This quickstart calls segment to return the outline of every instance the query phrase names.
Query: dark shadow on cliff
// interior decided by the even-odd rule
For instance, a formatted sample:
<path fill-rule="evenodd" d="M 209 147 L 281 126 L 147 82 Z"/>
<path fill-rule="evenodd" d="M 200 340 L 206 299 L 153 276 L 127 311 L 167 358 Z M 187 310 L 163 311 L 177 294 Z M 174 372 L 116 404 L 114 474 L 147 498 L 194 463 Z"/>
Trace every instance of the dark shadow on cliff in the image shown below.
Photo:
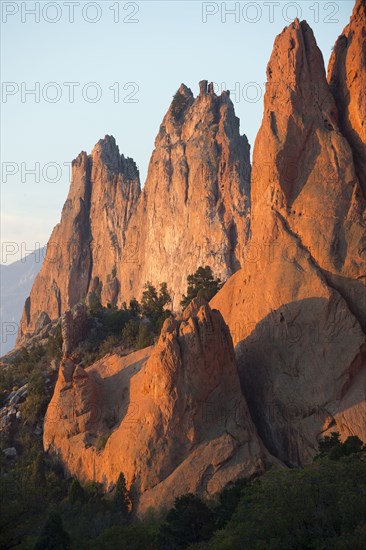
<path fill-rule="evenodd" d="M 366 368 L 366 350 L 361 351 L 362 333 L 358 324 L 336 292 L 330 301 L 323 298 L 310 298 L 289 303 L 274 311 L 257 324 L 253 332 L 235 346 L 242 391 L 247 400 L 251 415 L 260 436 L 271 453 L 290 466 L 310 462 L 317 451 L 317 438 L 325 428 L 332 425 L 333 404 L 341 399 L 347 391 L 353 378 Z M 358 402 L 348 404 L 353 406 Z"/>
<path fill-rule="evenodd" d="M 327 281 L 328 285 L 336 289 L 347 303 L 349 309 L 359 322 L 362 329 L 366 336 L 366 273 L 362 278 L 354 279 L 329 272 L 323 269 L 322 271 Z"/>
<path fill-rule="evenodd" d="M 364 198 L 366 198 L 366 167 L 365 162 L 366 146 L 352 125 L 349 114 L 349 109 L 351 97 L 348 88 L 345 89 L 347 78 L 347 69 L 346 65 L 348 48 L 353 39 L 354 31 L 350 31 L 349 36 L 341 35 L 336 42 L 334 49 L 334 54 L 336 58 L 337 70 L 331 77 L 330 84 L 330 90 L 337 104 L 339 116 L 338 124 L 341 132 L 348 142 L 352 151 L 356 172 Z"/>
<path fill-rule="evenodd" d="M 310 178 L 322 177 L 316 171 L 318 158 L 322 153 L 318 137 L 314 131 L 313 124 L 309 123 L 305 130 L 297 125 L 291 116 L 287 122 L 286 138 L 280 152 L 278 153 L 276 161 L 277 168 L 281 176 L 279 183 L 286 199 L 287 208 L 291 209 L 293 204 L 307 183 Z"/>
<path fill-rule="evenodd" d="M 101 391 L 100 395 L 101 399 L 99 418 L 103 422 L 104 428 L 104 434 L 97 434 L 102 436 L 113 433 L 128 417 L 132 428 L 135 421 L 135 416 L 138 412 L 138 405 L 130 402 L 130 386 L 131 380 L 140 370 L 145 364 L 148 357 L 147 354 L 137 360 L 113 374 L 104 378 L 103 379 L 97 371 L 86 369 L 96 384 L 100 387 Z M 103 364 L 103 358 L 99 361 Z"/>

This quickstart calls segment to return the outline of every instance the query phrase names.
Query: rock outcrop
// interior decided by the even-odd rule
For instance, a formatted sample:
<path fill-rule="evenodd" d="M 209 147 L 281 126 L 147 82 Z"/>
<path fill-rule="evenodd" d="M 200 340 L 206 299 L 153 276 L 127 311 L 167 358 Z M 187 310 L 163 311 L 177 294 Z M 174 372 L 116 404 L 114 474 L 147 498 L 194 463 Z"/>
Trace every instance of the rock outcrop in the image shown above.
<path fill-rule="evenodd" d="M 248 247 L 244 268 L 232 277 L 212 301 L 212 306 L 220 310 L 231 331 L 235 343 L 243 391 L 260 435 L 270 451 L 285 462 L 292 464 L 305 463 L 315 455 L 318 436 L 330 429 L 340 431 L 343 436 L 355 434 L 366 440 L 365 334 L 366 308 L 365 288 L 366 260 L 365 204 L 353 160 L 353 149 L 338 125 L 337 106 L 328 86 L 322 57 L 309 26 L 296 20 L 277 37 L 267 71 L 268 80 L 265 98 L 263 121 L 254 147 L 252 185 L 252 239 Z"/>
<path fill-rule="evenodd" d="M 120 155 L 114 139 L 108 136 L 98 142 L 90 156 L 82 152 L 73 163 L 73 174 L 68 198 L 64 206 L 60 224 L 55 228 L 49 241 L 45 261 L 25 305 L 18 340 L 19 344 L 35 331 L 38 318 L 46 313 L 51 320 L 56 319 L 92 292 L 98 296 L 103 304 L 120 305 L 134 297 L 140 299 L 146 282 L 150 282 L 157 287 L 166 281 L 172 296 L 172 308 L 178 310 L 180 306 L 180 299 L 187 289 L 187 277 L 201 265 L 210 265 L 215 275 L 225 280 L 240 267 L 249 229 L 249 212 L 250 148 L 246 137 L 239 134 L 239 123 L 228 93 L 223 92 L 219 98 L 204 80 L 200 85 L 200 94 L 196 99 L 186 86 L 181 85 L 161 125 L 150 162 L 147 180 L 141 196 L 138 171 L 134 162 Z"/>
<path fill-rule="evenodd" d="M 336 43 L 331 56 L 328 69 L 328 79 L 331 90 L 336 100 L 339 116 L 339 125 L 342 132 L 346 137 L 352 148 L 356 170 L 363 193 L 366 198 L 366 38 L 366 2 L 362 0 L 357 0 L 353 12 L 349 25 L 345 28 Z"/>
<path fill-rule="evenodd" d="M 131 255 L 130 265 L 121 265 L 124 274 L 121 278 L 123 297 L 139 297 L 146 280 L 157 286 L 163 281 L 167 282 L 171 292 L 174 311 L 179 309 L 181 296 L 187 291 L 187 275 L 195 272 L 199 265 L 211 265 L 214 274 L 225 280 L 241 266 L 243 249 L 248 237 L 249 223 L 249 212 L 250 148 L 246 137 L 239 134 L 239 121 L 235 115 L 233 104 L 226 92 L 217 97 L 206 81 L 201 81 L 199 97 L 194 98 L 190 89 L 181 85 L 161 125 L 150 162 L 146 184 L 143 190 L 136 214 L 131 220 L 126 237 Z"/>
<path fill-rule="evenodd" d="M 64 313 L 61 318 L 62 344 L 62 350 L 63 354 L 70 354 L 75 348 L 75 347 L 85 339 L 87 332 L 87 314 L 86 307 L 82 304 L 78 304 L 71 310 L 69 310 Z"/>
<path fill-rule="evenodd" d="M 108 291 L 117 284 L 115 280 L 116 265 L 122 261 L 122 253 L 121 244 L 128 222 L 135 207 L 140 194 L 139 174 L 134 161 L 120 154 L 114 138 L 107 136 L 94 147 L 90 157 L 83 151 L 72 164 L 72 179 L 68 196 L 64 205 L 60 222 L 54 229 L 48 243 L 46 255 L 40 272 L 36 278 L 30 295 L 25 304 L 18 337 L 18 343 L 36 331 L 38 319 L 46 314 L 50 320 L 58 319 L 62 314 L 83 300 L 91 289 L 100 292 L 105 303 L 115 301 Z"/>
<path fill-rule="evenodd" d="M 171 505 L 175 497 L 189 491 L 207 496 L 215 493 L 228 482 L 242 475 L 253 476 L 264 471 L 265 463 L 276 463 L 265 450 L 258 437 L 241 392 L 231 337 L 220 313 L 211 309 L 206 302 L 194 300 L 179 321 L 171 317 L 165 321 L 159 341 L 155 347 L 135 352 L 125 357 L 109 355 L 84 370 L 65 356 L 61 364 L 55 392 L 46 414 L 44 430 L 44 449 L 56 452 L 70 472 L 81 480 L 92 479 L 103 483 L 107 487 L 113 486 L 121 470 L 132 489 L 140 514 L 152 506 L 159 508 Z"/>

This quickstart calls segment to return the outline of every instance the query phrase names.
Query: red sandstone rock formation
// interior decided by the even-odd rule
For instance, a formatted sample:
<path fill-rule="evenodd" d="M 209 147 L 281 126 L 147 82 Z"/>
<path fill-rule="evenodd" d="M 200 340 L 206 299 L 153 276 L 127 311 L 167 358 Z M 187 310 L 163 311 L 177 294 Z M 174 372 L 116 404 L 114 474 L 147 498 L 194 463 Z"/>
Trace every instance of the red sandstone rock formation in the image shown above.
<path fill-rule="evenodd" d="M 363 193 L 366 197 L 366 39 L 366 4 L 365 0 L 357 0 L 353 12 L 350 22 L 336 42 L 328 67 L 328 79 L 331 90 L 336 100 L 339 116 L 339 126 L 352 148 L 356 170 Z"/>
<path fill-rule="evenodd" d="M 61 364 L 56 388 L 45 418 L 44 435 L 44 449 L 56 452 L 70 472 L 81 480 L 92 479 L 101 482 L 107 487 L 113 484 L 122 470 L 138 498 L 140 514 L 152 506 L 159 508 L 172 505 L 175 497 L 189 491 L 206 496 L 214 494 L 228 482 L 240 476 L 251 476 L 264 471 L 265 460 L 275 462 L 265 450 L 257 435 L 241 392 L 231 337 L 220 313 L 213 310 L 203 301 L 195 300 L 186 310 L 181 320 L 169 319 L 165 322 L 159 341 L 155 347 L 135 352 L 125 357 L 107 356 L 85 370 L 65 357 Z M 110 434 L 104 446 L 100 444 L 105 434 Z"/>
<path fill-rule="evenodd" d="M 206 496 L 237 476 L 263 471 L 265 456 L 262 439 L 270 452 L 288 464 L 309 462 L 316 452 L 318 436 L 334 430 L 366 440 L 366 251 L 362 99 L 364 92 L 365 2 L 357 2 L 352 20 L 336 46 L 330 66 L 329 87 L 321 54 L 308 23 L 295 21 L 277 37 L 267 71 L 268 77 L 263 120 L 255 145 L 251 186 L 252 215 L 251 238 L 243 262 L 243 250 L 247 241 L 248 190 L 244 173 L 249 151 L 246 140 L 240 137 L 232 105 L 226 93 L 217 98 L 203 81 L 197 99 L 182 85 L 160 128 L 144 192 L 127 193 L 121 218 L 110 205 L 103 180 L 117 173 L 112 155 L 89 160 L 84 154 L 77 160 L 80 171 L 64 209 L 71 212 L 65 231 L 81 243 L 81 249 L 66 266 L 66 276 L 61 264 L 40 276 L 25 312 L 28 330 L 58 316 L 91 290 L 101 290 L 102 301 L 118 302 L 138 295 L 147 279 L 156 284 L 166 280 L 177 304 L 185 286 L 185 277 L 201 264 L 211 264 L 216 275 L 226 276 L 240 267 L 210 304 L 221 311 L 235 342 L 241 386 L 241 395 L 230 338 L 220 315 L 206 306 L 193 305 L 180 321 L 167 320 L 156 348 L 137 352 L 127 357 L 107 356 L 85 370 L 65 358 L 45 423 L 44 448 L 57 451 L 69 470 L 81 479 L 95 479 L 110 485 L 122 470 L 139 497 L 139 510 L 171 503 L 176 495 L 191 491 Z M 91 242 L 100 243 L 108 235 L 116 235 L 115 250 L 95 259 Z M 205 409 L 219 411 L 222 403 L 229 406 L 219 417 L 206 416 Z M 55 289 L 42 297 L 42 288 Z M 94 180 L 98 193 L 92 201 Z M 88 176 L 94 165 L 95 179 Z M 103 447 L 107 430 L 112 432 Z"/>
<path fill-rule="evenodd" d="M 130 159 L 119 154 L 114 138 L 108 136 L 100 140 L 89 157 L 83 151 L 72 164 L 72 178 L 69 194 L 62 211 L 61 221 L 53 231 L 48 244 L 46 256 L 40 272 L 36 278 L 24 308 L 18 340 L 24 342 L 24 336 L 34 332 L 39 318 L 46 313 L 51 320 L 57 319 L 66 311 L 84 299 L 91 287 L 100 285 L 104 302 L 116 303 L 118 292 L 112 292 L 117 285 L 115 278 L 115 268 L 122 260 L 121 242 L 129 219 L 136 205 L 140 192 L 139 176 L 135 163 Z"/>
<path fill-rule="evenodd" d="M 249 182 L 250 174 L 249 145 L 245 136 L 240 136 L 238 120 L 228 93 L 223 92 L 219 98 L 204 80 L 200 85 L 200 94 L 196 99 L 186 86 L 181 85 L 161 125 L 150 163 L 146 185 L 140 197 L 139 175 L 134 162 L 121 156 L 113 138 L 108 136 L 96 145 L 90 157 L 83 153 L 73 162 L 73 174 L 69 195 L 64 207 L 60 224 L 53 231 L 42 270 L 36 279 L 30 296 L 25 305 L 18 342 L 34 332 L 37 321 L 44 311 L 52 321 L 87 296 L 88 292 L 99 292 L 104 306 L 108 303 L 120 305 L 134 297 L 140 299 L 145 285 L 148 281 L 158 287 L 161 282 L 167 282 L 172 297 L 174 309 L 179 309 L 181 297 L 187 290 L 187 277 L 201 265 L 210 265 L 215 275 L 225 280 L 240 267 L 243 248 L 247 239 L 249 227 Z"/>
<path fill-rule="evenodd" d="M 343 436 L 355 434 L 366 440 L 365 334 L 366 326 L 366 259 L 365 204 L 353 160 L 353 143 L 338 125 L 337 107 L 326 80 L 322 57 L 308 23 L 296 21 L 277 36 L 267 70 L 268 79 L 262 124 L 254 148 L 252 180 L 252 237 L 244 267 L 229 280 L 212 302 L 212 306 L 221 311 L 234 339 L 243 389 L 254 421 L 262 438 L 271 452 L 283 460 L 296 465 L 310 460 L 316 452 L 318 436 L 329 429 L 340 431 Z M 360 2 L 355 9 L 356 18 L 350 25 L 360 47 L 364 48 L 365 34 L 355 28 L 366 23 Z M 363 83 L 365 66 L 361 63 L 356 82 Z"/>
<path fill-rule="evenodd" d="M 210 265 L 215 275 L 225 280 L 241 266 L 244 246 L 247 240 L 249 224 L 249 186 L 250 170 L 249 147 L 246 137 L 239 134 L 239 122 L 235 115 L 233 105 L 227 93 L 223 92 L 218 98 L 211 88 L 207 90 L 207 81 L 201 81 L 199 97 L 194 98 L 191 91 L 184 84 L 178 90 L 182 112 L 178 116 L 174 100 L 162 122 L 150 163 L 146 184 L 143 190 L 136 214 L 132 219 L 127 232 L 126 241 L 135 253 L 128 266 L 122 264 L 121 283 L 123 297 L 139 297 L 144 284 L 150 280 L 156 287 L 163 281 L 167 282 L 173 298 L 173 308 L 177 311 L 182 296 L 187 290 L 187 275 L 195 272 L 199 265 Z"/>

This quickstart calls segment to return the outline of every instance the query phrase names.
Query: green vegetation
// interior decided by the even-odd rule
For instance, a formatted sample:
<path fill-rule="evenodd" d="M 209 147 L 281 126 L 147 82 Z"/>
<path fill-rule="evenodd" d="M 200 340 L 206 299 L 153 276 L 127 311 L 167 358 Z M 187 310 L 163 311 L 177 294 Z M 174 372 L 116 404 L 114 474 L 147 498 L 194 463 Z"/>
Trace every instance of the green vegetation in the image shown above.
<path fill-rule="evenodd" d="M 126 348 L 129 352 L 131 348 L 140 349 L 152 345 L 160 333 L 163 321 L 172 314 L 166 307 L 171 300 L 166 283 L 161 283 L 159 291 L 150 283 L 146 283 L 142 298 L 141 304 L 133 297 L 128 307 L 125 302 L 121 309 L 110 305 L 102 307 L 97 293 L 92 293 L 88 300 L 88 331 L 86 340 L 82 345 L 83 364 L 86 366 L 109 353 L 115 352 L 117 347 L 121 347 L 121 352 Z"/>
<path fill-rule="evenodd" d="M 231 518 L 236 510 L 239 502 L 244 493 L 250 486 L 250 482 L 246 479 L 241 478 L 223 489 L 218 496 L 218 504 L 215 509 L 216 517 L 216 528 L 219 529 L 223 528 Z"/>
<path fill-rule="evenodd" d="M 187 97 L 182 94 L 178 90 L 174 95 L 171 107 L 171 112 L 174 119 L 177 122 L 181 120 L 187 108 L 189 101 Z"/>
<path fill-rule="evenodd" d="M 152 332 L 149 328 L 149 327 L 142 323 L 140 323 L 138 333 L 136 344 L 136 348 L 139 349 L 143 349 L 153 344 L 154 340 L 154 337 Z"/>
<path fill-rule="evenodd" d="M 113 507 L 114 511 L 120 513 L 124 519 L 127 519 L 132 507 L 131 499 L 126 485 L 126 481 L 123 473 L 120 473 L 116 485 L 115 494 L 113 500 Z"/>
<path fill-rule="evenodd" d="M 159 334 L 164 320 L 169 317 L 172 313 L 165 307 L 171 302 L 171 298 L 167 289 L 167 283 L 161 283 L 159 293 L 150 282 L 146 283 L 141 302 L 141 314 L 150 320 L 153 326 L 155 333 Z"/>
<path fill-rule="evenodd" d="M 336 432 L 320 441 L 318 455 L 313 463 L 303 468 L 272 470 L 259 480 L 252 481 L 241 479 L 223 489 L 215 499 L 205 502 L 190 493 L 177 498 L 172 509 L 161 519 L 151 513 L 142 523 L 134 518 L 132 501 L 123 473 L 119 475 L 114 492 L 105 494 L 101 485 L 91 481 L 83 485 L 76 480 L 67 478 L 57 461 L 41 452 L 41 438 L 29 438 L 15 461 L 2 458 L 0 484 L 1 505 L 0 548 L 49 549 L 92 549 L 115 548 L 153 550 L 175 549 L 226 550 L 232 549 L 317 550 L 360 550 L 366 547 L 366 449 L 357 437 L 349 437 L 343 444 Z M 19 441 L 28 427 L 23 426 L 17 436 Z"/>
<path fill-rule="evenodd" d="M 209 301 L 210 301 L 223 285 L 222 281 L 218 278 L 215 279 L 212 272 L 211 267 L 207 266 L 204 267 L 200 266 L 195 273 L 187 277 L 187 282 L 188 286 L 187 291 L 187 295 L 182 297 L 181 305 L 184 310 L 195 297 L 202 297 Z"/>
<path fill-rule="evenodd" d="M 214 513 L 203 501 L 193 494 L 186 494 L 176 499 L 174 507 L 168 512 L 166 519 L 161 526 L 156 540 L 158 548 L 170 550 L 176 548 L 186 548 L 191 544 L 209 540 L 214 531 L 215 523 L 214 524 L 215 517 Z"/>
<path fill-rule="evenodd" d="M 1 368 L 0 373 L 0 406 L 3 406 L 6 397 L 11 389 L 19 387 L 25 384 L 32 374 L 31 383 L 38 394 L 44 390 L 40 387 L 42 383 L 39 376 L 49 365 L 52 357 L 61 353 L 61 344 L 57 343 L 54 337 L 50 335 L 47 346 L 43 346 L 36 344 L 27 349 L 22 348 L 10 364 Z"/>
<path fill-rule="evenodd" d="M 45 414 L 48 403 L 48 399 L 45 390 L 45 377 L 39 369 L 35 368 L 28 378 L 28 393 L 25 401 L 20 408 L 22 415 L 22 419 L 30 425 L 35 426 L 39 418 Z"/>
<path fill-rule="evenodd" d="M 68 533 L 64 530 L 63 526 L 63 522 L 61 516 L 55 512 L 51 512 L 44 527 L 40 536 L 38 540 L 34 546 L 34 550 L 40 550 L 69 549 L 71 541 Z"/>
<path fill-rule="evenodd" d="M 95 550 L 115 549 L 132 550 L 156 550 L 158 546 L 154 543 L 157 528 L 155 523 L 145 521 L 143 523 L 137 522 L 123 526 L 115 526 L 105 529 L 102 534 L 97 537 L 93 542 L 92 549 Z"/>
<path fill-rule="evenodd" d="M 72 505 L 78 503 L 82 504 L 85 500 L 85 493 L 83 488 L 77 479 L 73 479 L 69 487 L 68 492 L 68 499 Z"/>
<path fill-rule="evenodd" d="M 101 293 L 99 288 L 97 291 L 94 291 L 89 294 L 88 299 L 88 306 L 89 312 L 92 316 L 96 316 L 102 309 L 102 305 L 100 299 L 100 297 Z"/>
<path fill-rule="evenodd" d="M 166 283 L 161 283 L 159 291 L 150 283 L 146 283 L 142 298 L 141 304 L 135 299 L 131 300 L 129 306 L 124 303 L 122 309 L 110 306 L 106 308 L 102 307 L 97 296 L 89 301 L 88 313 L 89 319 L 89 327 L 86 341 L 83 345 L 87 352 L 84 356 L 84 365 L 89 364 L 106 354 L 112 352 L 116 347 L 141 349 L 153 344 L 155 339 L 159 336 L 163 321 L 172 314 L 166 307 L 171 300 Z"/>
<path fill-rule="evenodd" d="M 9 459 L 0 451 L 0 548 L 39 549 L 88 549 L 120 548 L 135 550 L 185 549 L 196 550 L 299 550 L 360 550 L 366 548 L 366 448 L 357 436 L 350 436 L 343 443 L 338 433 L 334 432 L 319 442 L 319 451 L 313 463 L 301 468 L 274 470 L 268 472 L 259 480 L 240 479 L 226 487 L 211 500 L 205 501 L 190 493 L 176 499 L 173 507 L 165 514 L 153 511 L 142 523 L 135 518 L 133 500 L 121 471 L 113 491 L 106 494 L 100 484 L 92 481 L 82 484 L 78 480 L 69 478 L 55 457 L 44 453 L 39 425 L 51 396 L 56 374 L 51 365 L 61 357 L 62 342 L 61 328 L 53 327 L 47 343 L 20 350 L 9 365 L 0 369 L 0 398 L 3 404 L 10 391 L 27 385 L 27 393 L 20 407 L 21 417 L 16 419 L 14 428 L 0 437 L 1 449 L 14 446 L 18 456 Z M 139 349 L 152 343 L 158 335 L 164 320 L 170 313 L 166 308 L 171 300 L 165 283 L 157 290 L 148 282 L 140 305 L 135 299 L 120 309 L 110 306 L 104 309 L 96 299 L 88 309 L 88 332 L 86 340 L 76 352 L 85 363 L 116 349 L 116 346 Z M 188 278 L 187 304 L 197 295 L 210 299 L 222 283 L 213 277 L 210 268 L 198 268 L 196 273 Z M 97 449 L 103 449 L 111 431 L 96 441 Z M 113 429 L 115 418 L 106 414 L 105 422 L 109 430 Z"/>
<path fill-rule="evenodd" d="M 340 434 L 337 432 L 332 432 L 330 436 L 326 436 L 320 441 L 319 446 L 319 453 L 316 457 L 315 460 L 322 458 L 327 457 L 332 460 L 338 460 L 342 457 L 351 455 L 363 451 L 363 444 L 361 440 L 356 436 L 349 436 L 343 444 L 340 439 Z"/>
<path fill-rule="evenodd" d="M 122 332 L 122 337 L 128 346 L 132 346 L 136 345 L 137 340 L 139 333 L 140 323 L 138 319 L 134 318 L 127 322 Z"/>
<path fill-rule="evenodd" d="M 341 458 L 337 461 L 326 458 L 303 469 L 284 470 L 267 474 L 261 482 L 254 483 L 244 492 L 237 509 L 232 518 L 225 528 L 215 534 L 208 547 L 220 550 L 235 548 L 250 549 L 323 549 L 363 548 L 366 543 L 366 463 L 356 454 Z"/>

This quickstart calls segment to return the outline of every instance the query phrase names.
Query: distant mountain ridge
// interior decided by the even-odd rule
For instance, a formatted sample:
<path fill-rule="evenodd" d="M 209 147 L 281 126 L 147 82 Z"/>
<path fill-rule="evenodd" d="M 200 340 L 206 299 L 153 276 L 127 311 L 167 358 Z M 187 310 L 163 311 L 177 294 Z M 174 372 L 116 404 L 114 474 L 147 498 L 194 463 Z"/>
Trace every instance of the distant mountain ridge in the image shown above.
<path fill-rule="evenodd" d="M 0 307 L 1 331 L 0 356 L 4 355 L 14 347 L 25 300 L 29 294 L 35 279 L 42 266 L 47 247 L 42 247 L 24 258 L 8 265 L 0 264 Z"/>

